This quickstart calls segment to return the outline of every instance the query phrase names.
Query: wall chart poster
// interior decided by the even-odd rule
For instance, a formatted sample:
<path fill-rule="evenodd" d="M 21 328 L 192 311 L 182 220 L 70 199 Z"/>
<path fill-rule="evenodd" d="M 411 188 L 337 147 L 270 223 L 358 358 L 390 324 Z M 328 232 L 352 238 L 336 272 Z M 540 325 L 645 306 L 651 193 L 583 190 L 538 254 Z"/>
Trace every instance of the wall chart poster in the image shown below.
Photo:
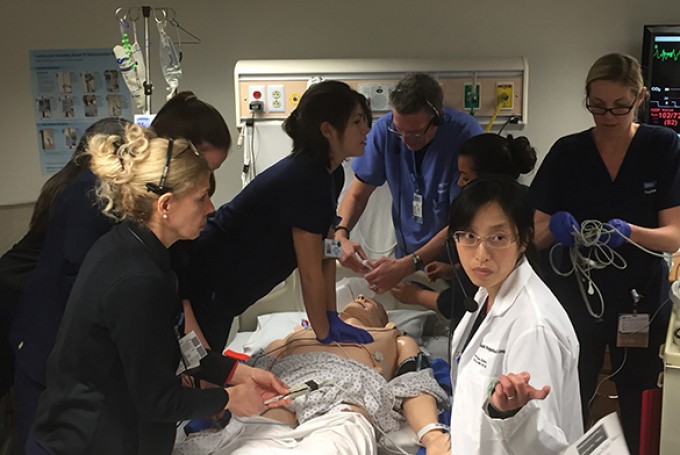
<path fill-rule="evenodd" d="M 98 49 L 34 50 L 29 51 L 29 55 L 37 139 L 40 156 L 41 170 L 43 174 L 52 174 L 61 169 L 71 157 L 82 134 L 92 123 L 110 116 L 132 119 L 133 115 L 129 91 L 122 78 L 112 49 Z"/>

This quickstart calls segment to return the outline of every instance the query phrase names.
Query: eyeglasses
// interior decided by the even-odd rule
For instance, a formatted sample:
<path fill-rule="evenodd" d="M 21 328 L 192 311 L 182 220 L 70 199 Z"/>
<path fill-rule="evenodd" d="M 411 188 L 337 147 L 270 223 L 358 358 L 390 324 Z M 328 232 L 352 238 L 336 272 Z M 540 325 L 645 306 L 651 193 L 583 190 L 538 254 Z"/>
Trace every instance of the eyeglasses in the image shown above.
<path fill-rule="evenodd" d="M 511 237 L 505 234 L 501 233 L 492 234 L 487 236 L 479 236 L 471 232 L 463 231 L 455 231 L 452 236 L 458 246 L 459 245 L 466 247 L 476 247 L 483 241 L 487 247 L 498 249 L 507 247 L 517 239 L 517 237 Z"/>
<path fill-rule="evenodd" d="M 398 130 L 393 123 L 389 126 L 387 128 L 388 131 L 400 137 L 400 139 L 405 140 L 417 141 L 424 140 L 425 136 L 434 123 L 435 117 L 431 117 L 429 122 L 422 132 L 414 133 L 405 133 Z"/>
<path fill-rule="evenodd" d="M 165 185 L 169 170 L 171 161 L 173 158 L 172 154 L 174 141 L 171 137 L 168 141 L 168 145 L 166 153 L 165 162 L 161 176 L 158 184 L 148 182 L 145 186 L 148 192 L 152 192 L 160 196 L 164 194 L 172 191 L 172 188 Z M 176 154 L 174 158 L 176 158 L 186 151 L 191 150 L 196 157 L 201 155 L 190 141 L 188 147 Z"/>
<path fill-rule="evenodd" d="M 588 101 L 586 101 L 586 109 L 594 115 L 604 115 L 608 112 L 610 112 L 615 116 L 620 116 L 627 115 L 633 108 L 637 104 L 638 99 L 639 91 L 632 103 L 628 106 L 619 106 L 608 108 L 597 106 L 590 105 Z"/>

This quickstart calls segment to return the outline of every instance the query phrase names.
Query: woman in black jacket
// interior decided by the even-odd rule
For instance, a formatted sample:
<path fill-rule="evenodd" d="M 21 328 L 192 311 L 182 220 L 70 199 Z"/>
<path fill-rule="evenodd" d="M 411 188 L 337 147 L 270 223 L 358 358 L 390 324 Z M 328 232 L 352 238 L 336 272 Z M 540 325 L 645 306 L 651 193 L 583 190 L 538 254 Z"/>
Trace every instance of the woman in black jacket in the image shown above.
<path fill-rule="evenodd" d="M 170 267 L 169 247 L 178 240 L 197 237 L 213 207 L 208 195 L 210 170 L 205 160 L 188 141 L 156 138 L 150 130 L 134 125 L 127 128 L 124 136 L 96 136 L 90 141 L 91 168 L 98 178 L 97 195 L 105 214 L 121 222 L 96 242 L 83 263 L 71 293 L 53 351 L 48 361 L 47 388 L 41 396 L 37 417 L 27 448 L 29 454 L 98 454 L 171 453 L 177 421 L 220 413 L 226 409 L 237 415 L 252 415 L 264 409 L 264 400 L 287 391 L 286 387 L 270 373 L 221 359 L 224 387 L 200 390 L 183 386 L 175 372 L 189 361 L 179 351 L 177 321 L 180 307 L 175 276 Z"/>

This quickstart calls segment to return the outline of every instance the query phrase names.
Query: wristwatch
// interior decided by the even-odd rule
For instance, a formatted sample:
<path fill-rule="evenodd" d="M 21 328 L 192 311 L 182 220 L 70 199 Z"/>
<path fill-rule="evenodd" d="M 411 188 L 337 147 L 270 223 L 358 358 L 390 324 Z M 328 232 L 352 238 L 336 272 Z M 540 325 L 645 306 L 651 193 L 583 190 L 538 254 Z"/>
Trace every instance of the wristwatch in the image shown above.
<path fill-rule="evenodd" d="M 416 254 L 411 254 L 414 266 L 414 268 L 417 272 L 424 269 L 424 264 L 420 256 Z"/>

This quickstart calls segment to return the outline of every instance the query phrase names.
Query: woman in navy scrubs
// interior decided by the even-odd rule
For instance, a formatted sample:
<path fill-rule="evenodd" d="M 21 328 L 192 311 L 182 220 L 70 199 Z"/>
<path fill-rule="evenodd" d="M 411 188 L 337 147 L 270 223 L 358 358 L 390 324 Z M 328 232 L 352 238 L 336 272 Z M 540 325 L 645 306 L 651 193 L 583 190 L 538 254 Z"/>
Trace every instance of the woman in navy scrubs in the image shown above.
<path fill-rule="evenodd" d="M 626 268 L 610 266 L 589 272 L 593 283 L 603 295 L 600 301 L 594 288 L 591 295 L 588 283 L 580 283 L 575 274 L 561 276 L 550 266 L 546 267 L 547 282 L 568 312 L 577 332 L 581 347 L 579 366 L 582 403 L 587 423 L 588 405 L 595 392 L 605 350 L 608 345 L 618 393 L 624 431 L 631 454 L 638 453 L 642 391 L 656 386 L 662 363 L 657 353 L 664 339 L 671 307 L 668 301 L 669 286 L 667 264 L 662 257 L 651 255 L 630 243 L 628 239 L 650 250 L 658 252 L 675 252 L 680 246 L 680 142 L 674 131 L 666 128 L 636 123 L 636 110 L 644 100 L 645 92 L 639 63 L 628 55 L 608 54 L 593 63 L 586 80 L 586 107 L 593 116 L 595 127 L 558 139 L 544 160 L 531 186 L 535 208 L 536 242 L 540 248 L 548 248 L 554 243 L 561 244 L 551 253 L 556 267 L 561 273 L 572 269 L 568 248 L 578 248 L 586 256 L 594 251 L 575 241 L 574 232 L 584 220 L 597 220 L 610 225 L 619 231 L 600 237 L 603 242 L 626 260 Z M 620 316 L 635 313 L 650 320 L 644 324 L 649 330 L 647 347 L 622 347 L 617 337 Z"/>
<path fill-rule="evenodd" d="M 372 337 L 365 331 L 345 324 L 337 316 L 335 296 L 335 259 L 324 257 L 324 239 L 333 239 L 337 200 L 344 181 L 343 160 L 363 153 L 370 122 L 370 112 L 365 98 L 342 82 L 329 80 L 311 86 L 303 95 L 298 106 L 286 120 L 283 128 L 293 140 L 293 153 L 260 174 L 231 201 L 218 209 L 197 241 L 190 247 L 194 249 L 191 263 L 180 277 L 180 284 L 192 306 L 198 323 L 209 345 L 216 349 L 223 347 L 233 319 L 283 281 L 297 268 L 300 273 L 303 300 L 311 325 L 320 341 L 353 341 L 361 343 L 372 341 Z"/>

